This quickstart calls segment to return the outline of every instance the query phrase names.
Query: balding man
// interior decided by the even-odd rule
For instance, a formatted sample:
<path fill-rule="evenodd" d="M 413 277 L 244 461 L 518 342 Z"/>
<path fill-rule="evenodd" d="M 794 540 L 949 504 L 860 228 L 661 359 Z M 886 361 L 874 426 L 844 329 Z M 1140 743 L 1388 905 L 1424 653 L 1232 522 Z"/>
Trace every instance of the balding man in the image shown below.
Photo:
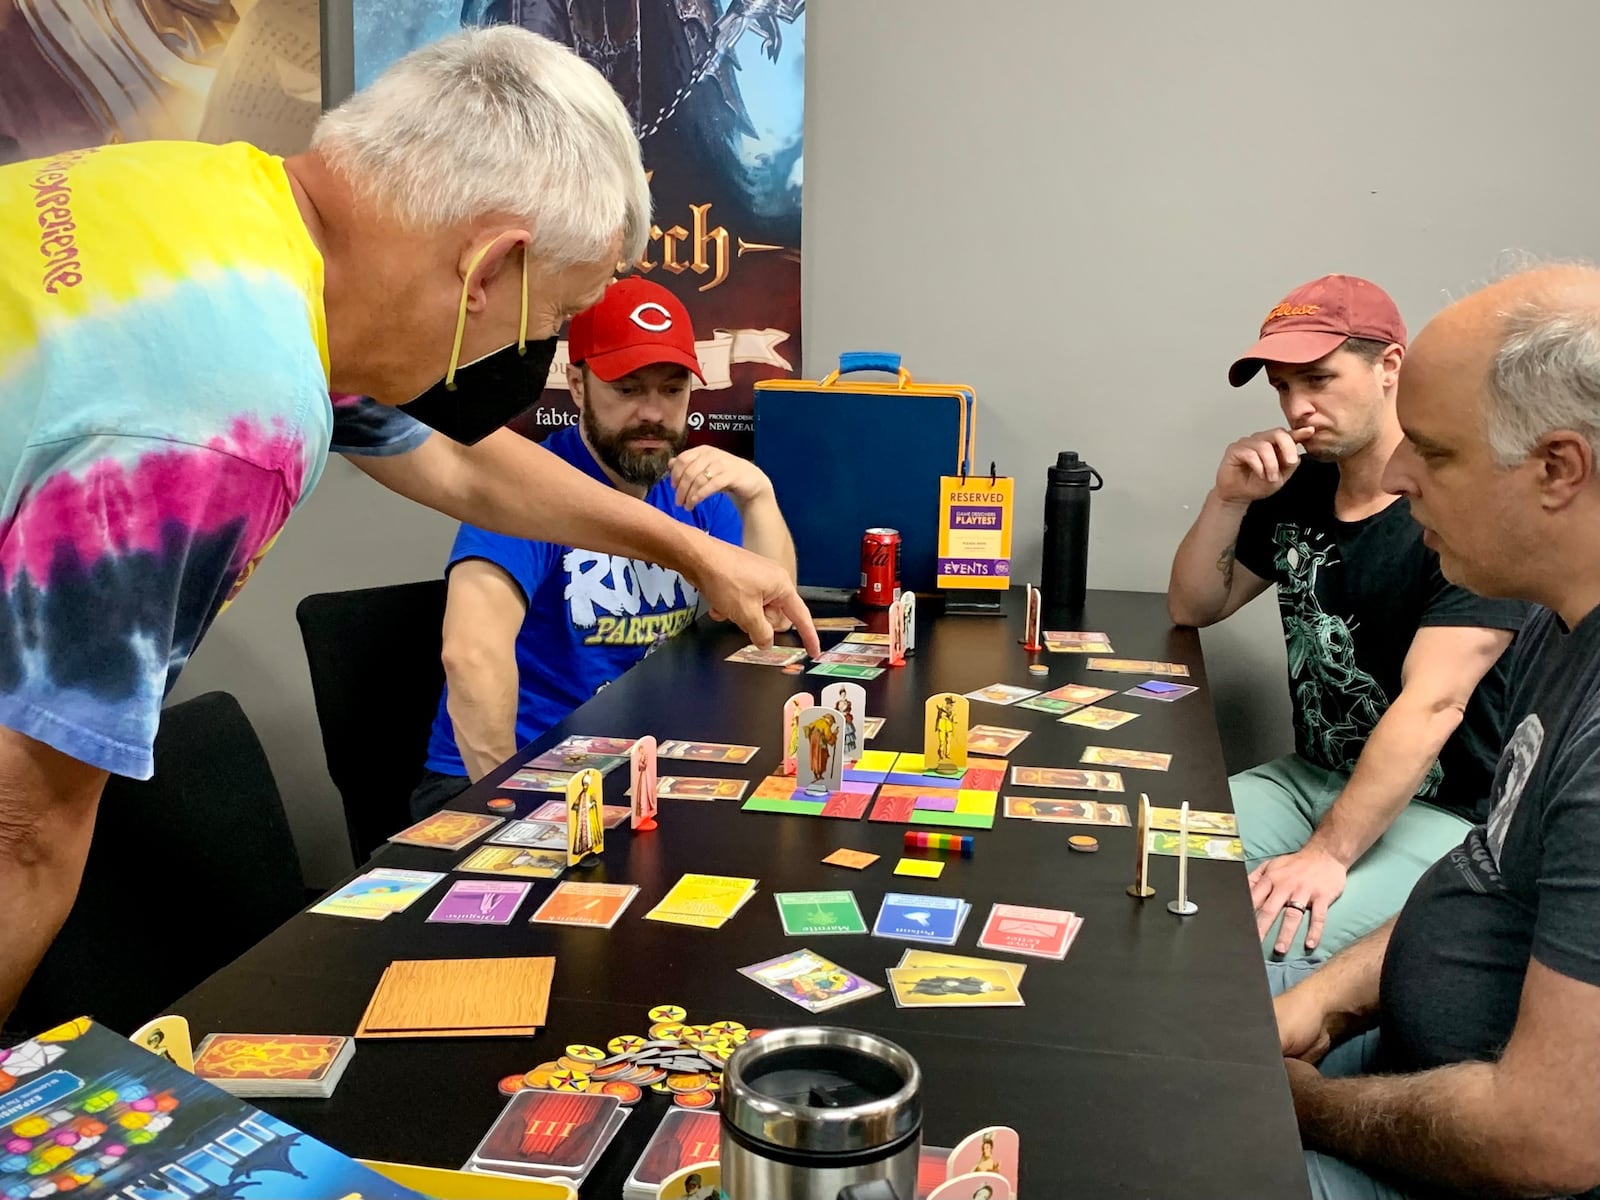
<path fill-rule="evenodd" d="M 459 519 L 510 536 L 566 543 L 673 567 L 760 644 L 791 620 L 815 654 L 816 636 L 785 568 L 676 521 L 597 482 L 502 427 L 541 396 L 562 321 L 598 299 L 620 260 L 637 259 L 649 236 L 649 194 L 636 139 L 620 101 L 597 72 L 564 48 L 513 27 L 464 32 L 414 52 L 321 120 L 310 152 L 283 161 L 244 144 L 145 143 L 95 148 L 0 168 L 0 853 L 0 1019 L 66 916 L 75 895 L 106 774 L 148 778 L 160 705 L 194 647 L 317 481 L 330 450 L 344 453 L 384 486 Z"/>
<path fill-rule="evenodd" d="M 1493 783 L 1489 819 L 1423 875 L 1398 917 L 1317 969 L 1269 963 L 1276 985 L 1301 978 L 1276 1000 L 1281 1038 L 1315 1194 L 1321 1197 L 1600 1196 L 1600 461 L 1600 271 L 1547 267 L 1512 277 L 1445 309 L 1414 342 L 1400 386 L 1397 407 L 1406 438 L 1387 467 L 1386 486 L 1406 496 L 1450 580 L 1483 595 L 1525 599 L 1541 605 L 1511 652 L 1507 737 Z"/>

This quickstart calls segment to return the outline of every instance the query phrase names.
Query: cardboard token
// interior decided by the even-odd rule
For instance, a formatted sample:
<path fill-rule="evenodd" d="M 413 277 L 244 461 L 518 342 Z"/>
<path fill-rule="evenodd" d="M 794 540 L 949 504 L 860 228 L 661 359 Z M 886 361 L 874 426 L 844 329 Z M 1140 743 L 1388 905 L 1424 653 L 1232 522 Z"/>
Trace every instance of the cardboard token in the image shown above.
<path fill-rule="evenodd" d="M 636 1069 L 636 1065 L 630 1061 L 624 1060 L 597 1067 L 589 1072 L 591 1081 L 605 1081 L 626 1078 Z"/>
<path fill-rule="evenodd" d="M 1076 835 L 1068 838 L 1069 849 L 1080 852 L 1087 853 L 1097 852 L 1099 848 L 1098 841 L 1093 837 L 1085 835 Z"/>
<path fill-rule="evenodd" d="M 684 1024 L 679 1035 L 682 1043 L 691 1044 L 696 1040 L 706 1037 L 707 1026 L 700 1025 Z"/>
<path fill-rule="evenodd" d="M 1048 666 L 1041 664 L 1029 664 L 1028 669 L 1030 674 L 1043 676 L 1048 674 Z"/>
<path fill-rule="evenodd" d="M 686 1108 L 695 1109 L 705 1109 L 714 1106 L 716 1102 L 715 1094 L 709 1089 L 703 1088 L 698 1090 L 677 1094 L 674 1098 L 675 1105 Z"/>
<path fill-rule="evenodd" d="M 503 797 L 497 797 L 487 801 L 487 807 L 492 810 L 497 811 L 513 811 L 515 808 L 515 802 L 509 798 Z"/>
<path fill-rule="evenodd" d="M 669 1004 L 663 1004 L 652 1007 L 647 1014 L 652 1022 L 683 1022 L 687 1016 L 686 1011 L 680 1006 Z"/>
<path fill-rule="evenodd" d="M 499 1080 L 498 1089 L 502 1095 L 511 1095 L 531 1085 L 526 1083 L 523 1075 L 509 1075 Z"/>
<path fill-rule="evenodd" d="M 635 1084 L 613 1081 L 597 1084 L 591 1083 L 589 1090 L 594 1093 L 597 1089 L 600 1094 L 616 1097 L 622 1106 L 631 1106 L 639 1102 L 643 1093 L 641 1088 Z"/>
<path fill-rule="evenodd" d="M 733 1034 L 746 1032 L 746 1027 L 739 1022 L 724 1020 L 713 1023 L 707 1027 L 708 1031 L 716 1034 L 720 1037 L 725 1037 Z"/>
<path fill-rule="evenodd" d="M 661 1094 L 672 1094 L 673 1090 L 664 1082 L 656 1082 L 649 1085 L 652 1091 Z"/>
<path fill-rule="evenodd" d="M 632 1054 L 646 1048 L 646 1039 L 635 1035 L 619 1035 L 610 1039 L 606 1048 L 613 1054 Z"/>
<path fill-rule="evenodd" d="M 578 1061 L 592 1064 L 600 1062 L 607 1058 L 607 1054 L 599 1048 L 582 1044 L 576 1044 L 567 1046 L 566 1051 L 567 1056 Z"/>
<path fill-rule="evenodd" d="M 588 1076 L 584 1072 L 562 1070 L 552 1074 L 547 1085 L 548 1090 L 552 1091 L 577 1093 L 586 1092 L 590 1081 Z"/>
<path fill-rule="evenodd" d="M 563 1054 L 557 1061 L 556 1065 L 557 1069 L 573 1071 L 588 1074 L 591 1064 L 582 1061 Z"/>
<path fill-rule="evenodd" d="M 684 1028 L 681 1023 L 674 1021 L 663 1021 L 651 1026 L 649 1033 L 652 1040 L 663 1041 L 670 1040 L 670 1044 L 677 1045 L 678 1038 Z"/>
<path fill-rule="evenodd" d="M 546 1089 L 555 1070 L 535 1069 L 526 1073 L 522 1078 L 525 1087 L 539 1089 Z"/>
<path fill-rule="evenodd" d="M 802 663 L 797 662 L 787 664 L 781 668 L 783 673 L 792 674 L 799 674 L 803 672 L 804 668 Z"/>
<path fill-rule="evenodd" d="M 669 1074 L 666 1079 L 666 1083 L 671 1090 L 678 1093 L 694 1092 L 704 1089 L 708 1079 L 707 1073 L 702 1072 L 684 1073 Z"/>
<path fill-rule="evenodd" d="M 628 1080 L 641 1086 L 650 1086 L 659 1090 L 671 1090 L 665 1088 L 664 1082 L 668 1073 L 662 1068 L 650 1068 L 641 1076 Z"/>
<path fill-rule="evenodd" d="M 764 1028 L 755 1028 L 746 1030 L 747 1040 L 753 1040 L 771 1031 Z"/>

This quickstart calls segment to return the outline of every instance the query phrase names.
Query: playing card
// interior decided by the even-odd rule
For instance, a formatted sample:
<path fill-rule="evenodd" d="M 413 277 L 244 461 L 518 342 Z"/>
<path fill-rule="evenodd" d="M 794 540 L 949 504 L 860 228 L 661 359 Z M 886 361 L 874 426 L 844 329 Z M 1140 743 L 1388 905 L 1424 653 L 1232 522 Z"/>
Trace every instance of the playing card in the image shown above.
<path fill-rule="evenodd" d="M 1242 842 L 1237 838 L 1190 832 L 1188 843 L 1189 856 L 1226 861 L 1244 861 Z M 1168 856 L 1178 856 L 1180 835 L 1174 832 L 1151 829 L 1149 833 L 1147 843 L 1150 853 Z"/>
<path fill-rule="evenodd" d="M 724 661 L 766 666 L 781 667 L 803 660 L 807 655 L 803 647 L 773 646 L 763 649 L 753 645 L 749 645 L 727 657 Z"/>
<path fill-rule="evenodd" d="M 883 726 L 885 718 L 881 716 L 867 717 L 863 722 L 863 740 L 870 740 L 876 736 Z"/>
<path fill-rule="evenodd" d="M 737 764 L 748 763 L 758 751 L 760 747 L 689 741 L 664 741 L 658 744 L 657 758 L 689 760 Z"/>
<path fill-rule="evenodd" d="M 709 801 L 743 799 L 749 781 L 723 778 L 664 776 L 658 779 L 658 798 Z"/>
<path fill-rule="evenodd" d="M 587 1173 L 606 1146 L 615 1127 L 610 1123 L 621 1102 L 614 1096 L 526 1089 L 514 1093 L 473 1154 L 471 1162 L 495 1169 L 509 1169 L 520 1173 L 554 1175 L 577 1180 Z"/>
<path fill-rule="evenodd" d="M 842 934 L 865 934 L 867 929 L 853 893 L 847 890 L 809 892 L 780 892 L 774 894 L 785 934 L 791 936 Z"/>
<path fill-rule="evenodd" d="M 564 851 L 566 847 L 566 828 L 564 823 L 529 820 L 512 821 L 488 839 L 486 844 L 513 846 L 528 848 Z"/>
<path fill-rule="evenodd" d="M 475 851 L 455 866 L 457 871 L 531 878 L 557 878 L 568 865 L 565 851 L 536 850 L 516 847 L 487 845 Z"/>
<path fill-rule="evenodd" d="M 898 876 L 918 878 L 936 879 L 941 876 L 945 866 L 944 860 L 902 858 L 897 863 L 893 873 Z"/>
<path fill-rule="evenodd" d="M 465 812 L 440 811 L 390 837 L 389 842 L 458 851 L 484 833 L 502 823 L 502 818 Z"/>
<path fill-rule="evenodd" d="M 1049 698 L 1066 701 L 1075 705 L 1089 705 L 1116 694 L 1113 689 L 1099 688 L 1081 684 L 1066 684 L 1044 693 Z"/>
<path fill-rule="evenodd" d="M 813 674 L 841 678 L 868 680 L 874 679 L 883 674 L 885 668 L 878 666 L 871 666 L 840 662 L 820 662 L 807 672 Z"/>
<path fill-rule="evenodd" d="M 1161 684 L 1156 681 L 1149 681 L 1124 692 L 1122 694 L 1169 703 L 1187 696 L 1198 690 L 1194 685 L 1181 685 Z"/>
<path fill-rule="evenodd" d="M 314 913 L 380 920 L 393 913 L 403 911 L 445 877 L 443 873 L 407 870 L 394 868 L 375 868 L 350 881 L 312 907 L 310 911 Z"/>
<path fill-rule="evenodd" d="M 1082 770 L 1018 766 L 1011 769 L 1011 783 L 1015 786 L 1122 792 L 1124 788 L 1121 775 L 1113 771 L 1086 771 Z"/>
<path fill-rule="evenodd" d="M 950 946 L 957 940 L 970 906 L 958 898 L 896 893 L 890 892 L 883 899 L 872 932 L 875 936 Z"/>
<path fill-rule="evenodd" d="M 1039 690 L 1001 683 L 997 683 L 965 694 L 967 698 L 1002 705 L 1008 705 L 1039 695 Z"/>
<path fill-rule="evenodd" d="M 316 1084 L 328 1076 L 350 1039 L 344 1036 L 288 1035 L 245 1035 L 220 1033 L 208 1035 L 196 1049 L 192 1074 L 221 1086 L 249 1081 Z M 256 1094 L 249 1089 L 225 1086 L 234 1095 Z"/>
<path fill-rule="evenodd" d="M 1044 695 L 1039 695 L 1016 702 L 1013 707 L 1026 710 L 1043 712 L 1058 716 L 1071 711 L 1077 706 L 1072 702 Z"/>
<path fill-rule="evenodd" d="M 457 880 L 426 920 L 431 923 L 508 925 L 532 885 L 523 883 L 482 880 Z"/>
<path fill-rule="evenodd" d="M 1080 759 L 1081 763 L 1166 772 L 1170 767 L 1172 755 L 1164 753 L 1092 746 L 1085 749 Z"/>
<path fill-rule="evenodd" d="M 1090 658 L 1087 663 L 1088 669 L 1111 672 L 1134 673 L 1175 676 L 1186 676 L 1190 674 L 1188 667 L 1182 664 L 1148 660 L 1108 658 Z"/>
<path fill-rule="evenodd" d="M 821 860 L 825 864 L 840 866 L 858 870 L 863 869 L 880 859 L 880 855 L 845 848 L 839 848 Z"/>
<path fill-rule="evenodd" d="M 614 755 L 591 753 L 579 750 L 566 750 L 554 747 L 526 763 L 523 770 L 530 769 L 562 773 L 570 777 L 580 770 L 593 769 L 605 774 L 630 761 L 626 755 Z"/>
<path fill-rule="evenodd" d="M 587 926 L 609 929 L 614 925 L 640 890 L 632 885 L 565 881 L 559 884 L 534 913 L 529 922 Z"/>
<path fill-rule="evenodd" d="M 813 625 L 819 631 L 836 631 L 841 630 L 848 631 L 862 628 L 866 623 L 858 618 L 847 616 L 843 617 L 813 617 Z"/>
<path fill-rule="evenodd" d="M 720 1151 L 720 1113 L 714 1109 L 701 1111 L 674 1107 L 668 1109 L 626 1181 L 625 1193 L 652 1192 L 669 1176 L 692 1164 L 718 1161 Z"/>
<path fill-rule="evenodd" d="M 1053 959 L 1064 958 L 1083 919 L 1068 911 L 995 903 L 977 940 L 980 947 Z"/>
<path fill-rule="evenodd" d="M 973 725 L 968 730 L 968 749 L 970 753 L 1006 755 L 1016 749 L 1029 735 L 1031 731 L 1011 728 L 982 725 Z"/>
<path fill-rule="evenodd" d="M 757 883 L 755 879 L 690 873 L 683 876 L 647 915 L 646 919 L 667 921 L 675 923 L 718 927 L 736 913 L 754 892 Z"/>
<path fill-rule="evenodd" d="M 1019 986 L 1027 969 L 1027 964 L 956 955 L 947 951 L 906 948 L 896 967 L 958 967 L 1002 970 Z"/>
<path fill-rule="evenodd" d="M 1109 637 L 1103 632 L 1069 631 L 1044 631 L 1043 638 L 1047 651 L 1062 653 L 1094 653 L 1109 654 L 1114 653 Z"/>
<path fill-rule="evenodd" d="M 846 664 L 859 666 L 872 667 L 882 662 L 887 656 L 887 652 L 876 650 L 876 648 L 862 647 L 863 653 L 857 653 L 842 651 L 827 651 L 820 655 L 815 661 L 826 664 Z"/>
<path fill-rule="evenodd" d="M 1218 834 L 1230 837 L 1238 836 L 1237 816 L 1232 813 L 1202 811 L 1191 809 L 1188 814 L 1188 825 L 1190 834 Z M 1177 832 L 1180 827 L 1180 808 L 1150 807 L 1150 828 Z"/>
<path fill-rule="evenodd" d="M 573 771 L 569 770 L 553 770 L 524 768 L 519 770 L 501 784 L 506 789 L 564 793 Z"/>
<path fill-rule="evenodd" d="M 840 644 L 859 644 L 883 646 L 889 646 L 889 635 L 885 633 L 853 632 L 845 637 Z"/>
<path fill-rule="evenodd" d="M 883 989 L 806 948 L 740 969 L 741 973 L 769 990 L 811 1012 L 817 1013 L 880 993 Z"/>
<path fill-rule="evenodd" d="M 896 1005 L 903 1008 L 926 1007 L 974 1007 L 1021 1006 L 1024 1002 L 1015 982 L 1006 971 L 993 967 L 973 967 L 916 966 L 888 968 L 887 974 Z"/>
<path fill-rule="evenodd" d="M 1074 824 L 1087 824 L 1129 827 L 1131 823 L 1128 807 L 1118 804 L 1106 804 L 1085 800 L 1028 798 L 1007 796 L 1005 800 L 1005 817 Z"/>
<path fill-rule="evenodd" d="M 1108 731 L 1137 718 L 1139 714 L 1099 706 L 1091 705 L 1070 713 L 1059 718 L 1059 723 L 1070 724 L 1102 731 Z"/>
<path fill-rule="evenodd" d="M 600 755 L 609 756 L 628 756 L 636 739 L 595 735 L 570 735 L 549 749 L 551 753 Z"/>

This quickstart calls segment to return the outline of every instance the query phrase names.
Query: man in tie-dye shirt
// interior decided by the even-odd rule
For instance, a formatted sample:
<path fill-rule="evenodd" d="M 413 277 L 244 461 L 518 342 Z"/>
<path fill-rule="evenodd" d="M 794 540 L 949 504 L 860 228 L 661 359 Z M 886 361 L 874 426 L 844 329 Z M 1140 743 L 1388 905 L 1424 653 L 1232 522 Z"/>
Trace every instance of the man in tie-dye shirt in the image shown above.
<path fill-rule="evenodd" d="M 0 798 L 0 1019 L 65 917 L 76 891 L 107 773 L 148 779 L 160 704 L 197 643 L 317 481 L 329 450 L 344 453 L 381 484 L 459 519 L 512 536 L 573 544 L 674 566 L 759 643 L 792 620 L 815 650 L 808 616 L 783 568 L 698 532 L 591 480 L 501 426 L 539 395 L 561 321 L 596 300 L 619 262 L 641 256 L 649 228 L 648 190 L 625 110 L 598 74 L 564 49 L 515 28 L 468 31 L 413 53 L 321 121 L 310 152 L 284 161 L 242 144 L 150 143 L 87 149 L 0 169 Z"/>

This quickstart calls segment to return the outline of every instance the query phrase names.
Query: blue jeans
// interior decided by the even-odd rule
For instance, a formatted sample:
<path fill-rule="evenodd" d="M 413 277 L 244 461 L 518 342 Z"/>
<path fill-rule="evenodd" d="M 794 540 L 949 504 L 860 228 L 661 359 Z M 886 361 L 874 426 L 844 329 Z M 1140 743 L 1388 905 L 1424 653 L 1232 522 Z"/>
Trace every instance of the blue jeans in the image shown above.
<path fill-rule="evenodd" d="M 1316 1152 L 1305 1151 L 1304 1156 L 1313 1200 L 1413 1200 L 1414 1194 L 1374 1178 L 1342 1160 Z M 1334 1047 L 1319 1064 L 1322 1075 L 1332 1078 L 1347 1077 L 1374 1073 L 1378 1047 L 1378 1030 L 1371 1030 Z M 1273 996 L 1289 989 L 1318 967 L 1325 960 L 1318 958 L 1265 963 Z"/>

